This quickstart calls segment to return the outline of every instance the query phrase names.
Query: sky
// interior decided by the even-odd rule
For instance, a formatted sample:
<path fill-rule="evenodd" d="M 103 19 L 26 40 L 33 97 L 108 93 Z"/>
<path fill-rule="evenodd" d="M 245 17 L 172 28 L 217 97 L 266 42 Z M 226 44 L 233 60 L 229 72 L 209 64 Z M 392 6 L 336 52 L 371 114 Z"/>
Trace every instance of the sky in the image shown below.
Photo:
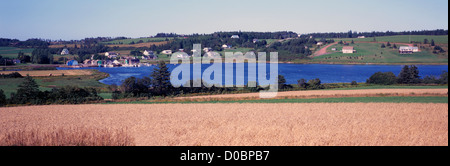
<path fill-rule="evenodd" d="M 189 34 L 195 33 L 206 34 L 221 31 L 256 31 L 261 32 L 292 31 L 300 34 L 318 32 L 346 32 L 350 30 L 360 32 L 383 31 L 398 31 L 421 30 L 448 29 L 448 0 L 324 0 L 204 0 L 0 0 L 0 38 L 12 38 L 22 40 L 37 38 L 57 40 L 77 40 L 89 37 L 147 37 L 162 32 L 166 33 Z"/>

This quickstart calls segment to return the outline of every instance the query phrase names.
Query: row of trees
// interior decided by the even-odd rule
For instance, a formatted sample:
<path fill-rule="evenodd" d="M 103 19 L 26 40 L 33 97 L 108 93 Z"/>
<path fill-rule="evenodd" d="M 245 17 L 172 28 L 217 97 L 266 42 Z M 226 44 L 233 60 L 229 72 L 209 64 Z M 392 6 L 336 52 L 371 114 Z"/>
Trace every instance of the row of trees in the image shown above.
<path fill-rule="evenodd" d="M 61 88 L 52 89 L 51 91 L 40 91 L 38 85 L 32 77 L 26 76 L 22 84 L 19 85 L 16 93 L 12 93 L 10 99 L 6 99 L 6 97 L 3 90 L 0 90 L 0 107 L 8 104 L 15 105 L 27 105 L 29 104 L 34 105 L 57 104 L 78 104 L 94 102 L 104 100 L 98 94 L 95 88 L 81 88 L 74 86 L 68 86 Z"/>
<path fill-rule="evenodd" d="M 434 76 L 427 76 L 422 79 L 420 75 L 419 76 L 419 71 L 417 67 L 413 65 L 414 66 L 404 66 L 399 75 L 397 77 L 394 73 L 390 72 L 378 72 L 372 75 L 366 82 L 369 84 L 389 85 L 398 84 L 422 84 L 420 83 L 429 84 L 448 84 L 448 72 L 444 71 L 439 78 L 438 78 Z"/>
<path fill-rule="evenodd" d="M 393 32 L 394 31 L 378 32 L 374 32 L 376 31 L 370 32 L 358 32 L 354 31 L 335 33 L 313 33 L 307 35 L 312 36 L 318 38 L 355 38 L 359 36 L 372 37 L 386 36 L 403 35 L 448 35 L 448 30 L 438 29 L 437 30 L 433 30 L 413 31 Z"/>

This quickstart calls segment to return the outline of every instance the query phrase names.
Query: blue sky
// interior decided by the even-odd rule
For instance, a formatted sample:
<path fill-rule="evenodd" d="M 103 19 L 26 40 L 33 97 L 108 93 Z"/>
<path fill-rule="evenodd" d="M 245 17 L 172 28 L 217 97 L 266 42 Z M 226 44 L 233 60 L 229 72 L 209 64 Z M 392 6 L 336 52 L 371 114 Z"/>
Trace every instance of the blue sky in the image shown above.
<path fill-rule="evenodd" d="M 338 0 L 322 0 L 318 1 L 310 0 L 305 1 L 299 0 L 0 0 L 0 38 L 16 38 L 22 40 L 30 38 L 59 39 L 68 40 L 102 36 L 115 37 L 119 36 L 134 37 L 142 37 L 154 35 L 161 32 L 184 34 L 201 33 L 211 33 L 219 31 L 293 31 L 299 33 L 324 32 L 369 31 L 391 31 L 443 29 L 448 29 L 448 0 Z"/>

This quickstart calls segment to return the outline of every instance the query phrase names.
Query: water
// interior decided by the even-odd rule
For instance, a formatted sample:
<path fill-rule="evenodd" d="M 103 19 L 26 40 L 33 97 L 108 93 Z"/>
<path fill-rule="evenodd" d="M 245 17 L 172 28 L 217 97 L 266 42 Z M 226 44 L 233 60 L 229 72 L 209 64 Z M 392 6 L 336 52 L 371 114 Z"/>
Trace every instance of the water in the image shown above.
<path fill-rule="evenodd" d="M 303 78 L 307 80 L 318 78 L 324 83 L 349 83 L 353 81 L 364 82 L 373 74 L 380 71 L 383 72 L 392 72 L 397 75 L 399 74 L 403 66 L 399 65 L 339 65 L 317 64 L 279 64 L 278 68 L 279 70 L 279 74 L 285 77 L 288 84 L 296 84 L 299 79 Z M 142 78 L 150 75 L 155 66 L 149 66 L 151 67 L 128 68 L 124 67 L 116 68 L 82 68 L 85 69 L 95 69 L 110 74 L 110 77 L 99 81 L 105 84 L 110 85 L 114 84 L 119 85 L 127 78 L 132 77 Z M 424 77 L 428 75 L 440 76 L 443 71 L 448 71 L 448 65 L 417 65 L 420 72 L 420 76 Z M 248 71 L 247 69 L 248 65 L 246 63 L 244 73 L 244 79 L 247 84 L 248 76 L 247 78 Z M 193 80 L 200 78 L 200 74 L 193 74 L 191 71 L 191 77 Z M 169 64 L 167 68 L 171 71 L 178 66 Z M 212 65 L 202 65 L 202 71 L 211 66 Z M 73 68 L 57 68 L 60 70 L 70 70 Z M 222 72 L 225 73 L 225 65 L 222 65 Z M 234 83 L 236 83 L 236 76 L 234 76 Z M 223 82 L 225 82 L 225 76 L 223 76 Z M 255 65 L 254 63 L 249 65 Z M 234 70 L 236 67 L 234 64 Z"/>

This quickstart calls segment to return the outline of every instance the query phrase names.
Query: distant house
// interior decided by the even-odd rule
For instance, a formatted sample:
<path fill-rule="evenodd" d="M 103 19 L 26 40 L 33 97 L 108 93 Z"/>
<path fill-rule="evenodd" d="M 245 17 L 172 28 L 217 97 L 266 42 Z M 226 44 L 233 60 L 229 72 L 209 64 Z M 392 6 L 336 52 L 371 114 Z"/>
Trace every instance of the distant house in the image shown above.
<path fill-rule="evenodd" d="M 138 59 L 126 59 L 125 62 L 125 64 L 130 65 L 136 65 L 140 63 L 140 60 Z"/>
<path fill-rule="evenodd" d="M 109 58 L 116 58 L 121 54 L 119 54 L 115 52 L 106 52 L 105 55 L 106 56 Z"/>
<path fill-rule="evenodd" d="M 69 50 L 65 48 L 64 48 L 61 53 L 61 55 L 68 55 L 69 54 Z"/>
<path fill-rule="evenodd" d="M 206 48 L 204 48 L 203 51 L 207 53 L 212 51 L 213 49 L 208 47 Z"/>
<path fill-rule="evenodd" d="M 163 54 L 167 55 L 172 54 L 172 50 L 165 50 L 160 53 Z"/>
<path fill-rule="evenodd" d="M 177 58 L 183 59 L 184 58 L 189 58 L 190 56 L 185 53 L 176 53 L 177 55 L 176 54 Z"/>
<path fill-rule="evenodd" d="M 231 49 L 232 47 L 233 46 L 224 44 L 222 47 L 222 48 L 227 49 Z"/>
<path fill-rule="evenodd" d="M 143 54 L 143 55 L 148 56 L 154 55 L 154 52 L 153 51 L 149 51 L 145 50 Z"/>
<path fill-rule="evenodd" d="M 363 39 L 367 37 L 364 36 L 358 36 L 359 39 Z"/>
<path fill-rule="evenodd" d="M 335 48 L 330 49 L 333 51 L 334 51 L 338 50 Z"/>
<path fill-rule="evenodd" d="M 155 55 L 148 55 L 150 56 L 143 55 L 141 58 L 144 60 L 152 60 L 157 59 L 157 56 Z"/>
<path fill-rule="evenodd" d="M 345 46 L 347 47 L 343 47 L 342 52 L 345 54 L 353 54 L 355 52 L 354 47 L 350 46 Z"/>
<path fill-rule="evenodd" d="M 253 39 L 253 43 L 259 42 L 259 39 Z"/>
<path fill-rule="evenodd" d="M 234 39 L 239 39 L 240 38 L 239 35 L 232 35 L 231 38 Z"/>
<path fill-rule="evenodd" d="M 79 64 L 77 60 L 71 60 L 67 62 L 67 66 L 78 66 Z"/>
<path fill-rule="evenodd" d="M 321 46 L 325 44 L 323 42 L 319 42 L 318 41 L 317 46 Z"/>
<path fill-rule="evenodd" d="M 399 48 L 399 53 L 402 54 L 412 54 L 416 52 L 420 52 L 419 48 L 418 47 L 402 46 L 400 47 Z"/>
<path fill-rule="evenodd" d="M 13 63 L 16 64 L 20 64 L 21 62 L 21 60 L 17 59 L 13 59 Z"/>

